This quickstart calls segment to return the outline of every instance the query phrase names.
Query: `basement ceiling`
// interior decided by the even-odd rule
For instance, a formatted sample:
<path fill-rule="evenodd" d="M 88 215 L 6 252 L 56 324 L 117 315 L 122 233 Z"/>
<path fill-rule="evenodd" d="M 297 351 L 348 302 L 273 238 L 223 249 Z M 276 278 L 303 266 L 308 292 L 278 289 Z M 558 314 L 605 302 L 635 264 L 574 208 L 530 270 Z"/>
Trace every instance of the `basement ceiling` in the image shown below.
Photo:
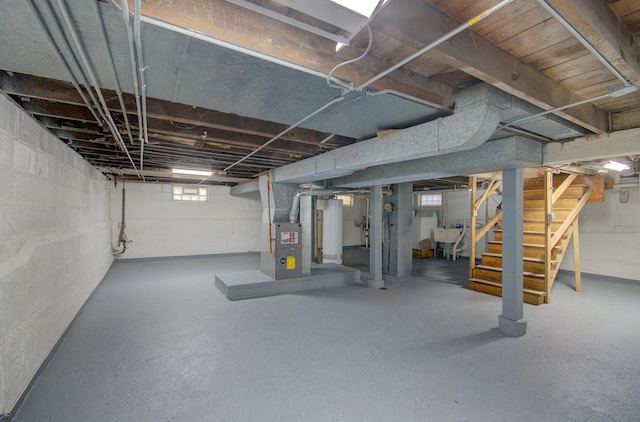
<path fill-rule="evenodd" d="M 336 42 L 223 0 L 151 0 L 138 3 L 141 9 L 140 39 L 146 91 L 147 143 L 140 145 L 142 122 L 137 111 L 129 40 L 119 1 L 75 0 L 34 0 L 21 2 L 0 2 L 0 89 L 61 140 L 106 174 L 160 181 L 172 180 L 170 168 L 181 167 L 215 171 L 202 183 L 233 184 L 255 178 L 259 173 L 375 136 L 381 130 L 405 128 L 452 114 L 454 93 L 481 82 L 492 84 L 528 104 L 526 111 L 507 117 L 503 123 L 515 123 L 495 133 L 492 140 L 515 134 L 544 143 L 568 140 L 589 133 L 601 133 L 640 127 L 640 94 L 636 92 L 617 97 L 605 96 L 622 79 L 637 86 L 640 81 L 640 2 L 632 0 L 546 0 L 578 33 L 582 33 L 612 66 L 608 67 L 537 0 L 517 0 L 421 56 L 367 86 L 363 96 L 357 87 L 500 1 L 494 0 L 391 0 L 371 19 L 372 43 L 367 28 L 355 35 L 348 46 L 336 52 Z M 47 30 L 86 94 L 91 81 L 82 82 L 82 56 L 84 52 L 124 145 L 87 108 L 47 38 Z M 264 0 L 250 2 L 337 33 L 341 30 L 275 2 Z M 347 90 L 346 99 L 330 106 L 287 132 L 289 127 L 339 97 Z M 584 103 L 525 121 L 521 118 L 578 102 Z M 416 182 L 416 189 L 442 187 L 443 180 Z M 126 118 L 118 99 L 115 75 L 122 90 Z M 360 60 L 335 68 L 339 64 L 363 55 Z M 135 0 L 128 2 L 132 22 Z M 451 186 L 460 186 L 460 179 L 450 179 Z M 79 46 L 74 43 L 72 29 L 77 32 Z M 326 78 L 333 68 L 331 86 Z M 64 21 L 66 9 L 71 27 Z"/>

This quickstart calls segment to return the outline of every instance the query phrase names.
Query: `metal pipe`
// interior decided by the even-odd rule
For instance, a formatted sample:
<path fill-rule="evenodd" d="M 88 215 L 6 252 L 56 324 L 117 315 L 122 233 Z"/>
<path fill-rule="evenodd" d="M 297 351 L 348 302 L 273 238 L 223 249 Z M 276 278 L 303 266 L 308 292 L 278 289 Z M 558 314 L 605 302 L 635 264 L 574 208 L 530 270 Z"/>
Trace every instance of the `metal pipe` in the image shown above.
<path fill-rule="evenodd" d="M 141 109 L 140 89 L 139 82 L 139 76 L 138 72 L 139 66 L 136 59 L 134 36 L 130 22 L 128 4 L 128 0 L 122 0 L 121 10 L 126 29 L 129 46 L 130 59 L 132 70 L 137 115 L 138 119 L 138 126 L 140 127 L 139 136 L 141 155 L 141 164 L 143 164 L 142 160 L 144 151 L 145 135 L 143 116 Z"/>
<path fill-rule="evenodd" d="M 139 123 L 139 127 L 142 127 L 142 117 L 140 101 L 139 84 L 135 53 L 134 38 L 130 24 L 128 5 L 128 0 L 122 0 L 121 10 L 127 33 L 129 45 L 130 60 L 132 68 L 134 91 L 136 102 L 137 115 Z M 140 131 L 139 136 L 140 143 L 143 143 L 144 137 L 142 131 Z"/>
<path fill-rule="evenodd" d="M 511 121 L 497 127 L 498 130 L 504 129 L 516 124 L 538 117 L 542 116 L 576 106 L 595 101 L 606 98 L 612 95 L 611 93 L 607 93 L 588 99 L 583 100 L 567 105 L 558 107 L 540 112 L 533 115 L 528 116 Z"/>
<path fill-rule="evenodd" d="M 513 2 L 515 0 L 502 0 L 499 4 L 488 9 L 477 15 L 448 33 L 429 44 L 417 52 L 393 66 L 370 79 L 359 87 L 361 88 L 365 88 L 375 82 L 391 73 L 436 47 L 450 39 L 456 35 L 469 28 L 485 18 Z"/>
<path fill-rule="evenodd" d="M 288 128 L 281 132 L 259 147 L 239 160 L 224 169 L 225 172 L 236 166 L 255 154 L 264 148 L 277 140 L 284 135 L 308 120 L 317 115 L 328 108 L 344 100 L 344 97 L 340 97 L 331 101 L 292 125 Z"/>
<path fill-rule="evenodd" d="M 453 113 L 453 110 L 447 107 L 407 94 L 391 89 L 385 89 L 380 91 L 372 92 L 367 92 L 367 95 L 372 96 L 386 94 L 397 96 L 408 100 L 414 102 L 442 111 L 445 111 L 449 113 Z"/>
<path fill-rule="evenodd" d="M 140 32 L 140 12 L 141 0 L 135 0 L 134 13 L 134 20 L 133 29 L 137 55 L 137 62 L 140 79 L 142 95 L 142 128 L 144 140 L 141 144 L 140 165 L 143 170 L 144 156 L 144 144 L 148 142 L 147 117 L 147 112 L 146 108 L 147 104 L 146 99 L 146 82 L 145 73 L 146 69 L 144 65 Z"/>
<path fill-rule="evenodd" d="M 87 77 L 70 44 L 67 37 L 59 23 L 51 5 L 48 0 L 43 2 L 44 5 L 53 23 L 53 26 L 59 38 L 63 40 L 62 44 L 66 49 L 66 54 L 72 58 L 75 65 L 79 71 L 79 81 L 85 88 L 91 100 L 93 107 L 101 117 L 100 121 L 106 123 L 110 130 L 111 131 L 108 120 L 99 102 L 91 88 L 91 84 L 88 82 Z"/>
<path fill-rule="evenodd" d="M 115 65 L 113 59 L 112 52 L 109 46 L 106 30 L 104 23 L 104 18 L 101 12 L 98 2 L 92 2 L 94 6 L 94 12 L 100 28 L 100 34 L 104 42 L 108 60 L 113 74 L 115 84 L 116 92 L 119 102 L 130 142 L 133 146 L 133 139 L 127 111 L 124 102 L 120 83 Z"/>
<path fill-rule="evenodd" d="M 617 78 L 627 86 L 633 85 L 595 48 L 592 46 L 584 36 L 580 33 L 561 15 L 550 5 L 548 4 L 546 0 L 537 0 L 537 3 L 541 6 L 557 20 L 589 51 Z"/>
<path fill-rule="evenodd" d="M 32 13 L 36 20 L 36 22 L 43 32 L 51 46 L 56 57 L 68 75 L 71 82 L 94 117 L 100 127 L 104 126 L 102 119 L 97 115 L 96 111 L 80 86 L 77 79 L 66 60 L 62 55 L 62 54 L 54 40 L 52 35 L 45 24 L 43 19 L 39 12 L 33 3 L 33 0 L 26 2 L 30 8 Z"/>
<path fill-rule="evenodd" d="M 358 61 L 366 56 L 369 52 L 371 48 L 373 41 L 373 37 L 372 30 L 367 22 L 366 28 L 368 32 L 368 43 L 366 48 L 364 52 L 356 58 L 348 60 L 338 64 L 332 68 L 327 77 L 327 83 L 330 87 L 335 88 L 349 88 L 349 84 L 340 81 L 337 85 L 331 85 L 331 74 L 339 68 L 348 64 Z"/>
<path fill-rule="evenodd" d="M 71 19 L 64 0 L 56 0 L 59 6 L 64 20 L 70 32 L 72 38 L 75 44 L 81 59 L 87 72 L 92 85 L 97 93 L 104 112 L 104 117 L 114 136 L 129 159 L 133 167 L 138 174 L 138 177 L 141 177 L 140 173 L 135 165 L 111 115 L 109 109 L 103 96 L 95 75 L 92 69 Z"/>

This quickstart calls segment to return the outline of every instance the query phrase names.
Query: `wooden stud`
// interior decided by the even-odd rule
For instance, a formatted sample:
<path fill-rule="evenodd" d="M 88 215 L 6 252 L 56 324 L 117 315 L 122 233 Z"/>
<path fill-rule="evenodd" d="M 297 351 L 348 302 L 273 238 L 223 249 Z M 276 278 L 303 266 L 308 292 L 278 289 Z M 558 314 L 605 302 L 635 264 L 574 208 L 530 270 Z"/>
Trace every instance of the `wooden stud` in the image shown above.
<path fill-rule="evenodd" d="M 573 224 L 573 236 L 574 258 L 574 263 L 575 285 L 575 289 L 577 292 L 581 291 L 581 277 L 580 258 L 579 235 L 579 224 L 578 217 L 576 217 Z"/>
<path fill-rule="evenodd" d="M 550 303 L 551 299 L 551 272 L 552 250 L 551 241 L 552 233 L 550 217 L 553 212 L 553 178 L 551 170 L 546 170 L 544 176 L 545 202 L 545 254 L 544 258 L 545 262 L 545 277 L 544 281 L 545 293 L 545 303 Z"/>
<path fill-rule="evenodd" d="M 476 177 L 469 177 L 470 195 L 470 235 L 469 258 L 470 267 L 469 276 L 471 278 L 475 277 L 475 265 L 476 243 L 477 241 L 476 236 L 476 232 L 477 210 L 475 206 L 477 189 L 476 186 L 477 181 Z"/>

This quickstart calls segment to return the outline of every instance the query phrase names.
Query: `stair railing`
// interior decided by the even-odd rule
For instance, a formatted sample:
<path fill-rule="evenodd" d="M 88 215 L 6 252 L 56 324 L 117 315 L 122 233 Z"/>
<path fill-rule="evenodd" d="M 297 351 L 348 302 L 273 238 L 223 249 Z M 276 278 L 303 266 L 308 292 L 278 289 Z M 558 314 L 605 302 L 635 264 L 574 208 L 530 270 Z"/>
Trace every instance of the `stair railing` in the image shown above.
<path fill-rule="evenodd" d="M 579 174 L 570 174 L 555 190 L 553 186 L 552 170 L 546 170 L 544 178 L 545 198 L 545 280 L 544 284 L 545 288 L 545 303 L 550 303 L 551 299 L 551 288 L 560 263 L 557 264 L 555 271 L 552 268 L 552 252 L 559 242 L 565 235 L 570 228 L 572 230 L 571 235 L 577 234 L 577 219 L 582 209 L 586 204 L 591 196 L 592 188 L 587 188 L 574 208 L 554 233 L 550 224 L 555 221 L 554 206 L 555 202 L 563 195 L 566 190 L 575 180 Z M 577 272 L 576 277 L 576 289 L 579 290 L 579 275 Z M 574 241 L 578 238 L 575 236 Z"/>
<path fill-rule="evenodd" d="M 469 255 L 470 268 L 469 277 L 475 277 L 476 255 L 476 243 L 482 239 L 489 231 L 502 217 L 502 212 L 501 210 L 478 231 L 477 228 L 477 217 L 478 211 L 483 203 L 501 186 L 502 181 L 498 179 L 501 173 L 498 171 L 493 173 L 485 192 L 477 199 L 477 178 L 472 176 L 469 179 L 469 185 L 471 189 L 471 208 L 470 213 L 471 215 L 469 229 L 470 234 Z"/>

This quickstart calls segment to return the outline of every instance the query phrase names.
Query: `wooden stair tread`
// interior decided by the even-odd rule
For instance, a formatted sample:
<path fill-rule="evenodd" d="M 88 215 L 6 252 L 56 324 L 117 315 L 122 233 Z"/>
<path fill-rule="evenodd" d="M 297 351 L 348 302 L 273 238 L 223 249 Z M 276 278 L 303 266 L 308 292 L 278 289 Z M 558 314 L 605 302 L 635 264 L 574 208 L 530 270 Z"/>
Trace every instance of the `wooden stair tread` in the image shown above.
<path fill-rule="evenodd" d="M 543 259 L 539 258 L 523 257 L 523 259 L 527 261 L 534 262 L 544 263 L 546 261 Z M 483 256 L 489 256 L 499 258 L 497 257 L 502 258 L 502 254 L 490 253 L 486 252 L 488 253 L 482 253 Z M 558 262 L 555 260 L 551 260 L 552 265 Z"/>
<path fill-rule="evenodd" d="M 502 288 L 502 284 L 500 283 L 487 280 L 480 279 L 474 278 L 469 278 L 469 281 L 472 282 L 480 283 Z M 542 297 L 546 296 L 546 292 L 542 291 L 535 290 L 523 288 L 523 292 L 525 292 L 531 294 L 538 295 Z"/>
<path fill-rule="evenodd" d="M 535 244 L 523 243 L 523 246 L 539 248 L 543 248 L 546 246 L 543 244 Z M 504 242 L 500 241 L 496 241 L 494 240 L 493 241 L 489 241 L 486 243 L 496 244 L 500 244 L 500 245 Z M 555 249 L 559 249 L 560 247 L 561 246 L 557 245 L 556 244 Z"/>
<path fill-rule="evenodd" d="M 533 223 L 545 223 L 545 220 L 543 219 L 523 219 L 523 222 L 526 223 L 528 222 Z M 566 220 L 562 220 L 558 219 L 554 221 L 552 222 L 554 223 L 562 223 Z"/>
<path fill-rule="evenodd" d="M 478 264 L 474 267 L 477 268 L 492 271 L 499 272 L 503 272 L 502 268 L 485 265 L 481 264 Z M 531 272 L 523 271 L 523 276 L 526 276 L 534 278 L 543 278 L 546 276 L 543 274 Z"/>

